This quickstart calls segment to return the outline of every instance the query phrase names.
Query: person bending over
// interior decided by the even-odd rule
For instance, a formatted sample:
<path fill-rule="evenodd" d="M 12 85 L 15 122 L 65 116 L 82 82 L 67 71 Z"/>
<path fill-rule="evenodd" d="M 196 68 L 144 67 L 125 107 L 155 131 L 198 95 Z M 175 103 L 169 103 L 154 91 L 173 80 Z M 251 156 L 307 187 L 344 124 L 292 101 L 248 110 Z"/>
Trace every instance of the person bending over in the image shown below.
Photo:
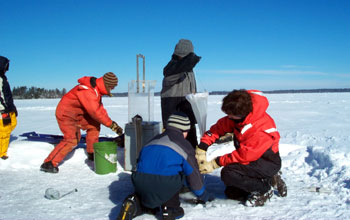
<path fill-rule="evenodd" d="M 200 172 L 203 174 L 212 172 L 216 168 L 223 167 L 221 171 L 221 178 L 226 186 L 225 193 L 228 198 L 238 200 L 243 200 L 247 206 L 262 206 L 273 194 L 273 187 L 277 188 L 280 196 L 287 196 L 287 188 L 285 183 L 280 176 L 281 160 L 279 153 L 279 144 L 280 136 L 274 121 L 266 111 L 269 104 L 268 100 L 261 91 L 255 90 L 245 90 L 234 90 L 224 97 L 221 109 L 227 115 L 219 120 L 202 136 L 199 146 L 196 149 L 196 157 L 198 161 Z M 225 155 L 220 156 L 209 162 L 206 159 L 206 151 L 216 140 L 227 133 L 233 133 L 234 135 L 234 142 L 235 150 Z"/>

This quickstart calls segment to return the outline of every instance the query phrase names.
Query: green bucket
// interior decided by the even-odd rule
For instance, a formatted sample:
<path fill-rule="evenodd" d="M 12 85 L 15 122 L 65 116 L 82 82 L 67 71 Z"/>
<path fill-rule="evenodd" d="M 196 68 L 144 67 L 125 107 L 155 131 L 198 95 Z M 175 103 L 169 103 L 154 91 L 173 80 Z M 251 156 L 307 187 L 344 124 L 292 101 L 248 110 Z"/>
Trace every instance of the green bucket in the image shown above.
<path fill-rule="evenodd" d="M 94 158 L 95 170 L 96 174 L 102 174 L 115 173 L 117 169 L 117 144 L 114 142 L 110 142 L 107 141 L 103 142 L 98 142 L 94 144 Z"/>

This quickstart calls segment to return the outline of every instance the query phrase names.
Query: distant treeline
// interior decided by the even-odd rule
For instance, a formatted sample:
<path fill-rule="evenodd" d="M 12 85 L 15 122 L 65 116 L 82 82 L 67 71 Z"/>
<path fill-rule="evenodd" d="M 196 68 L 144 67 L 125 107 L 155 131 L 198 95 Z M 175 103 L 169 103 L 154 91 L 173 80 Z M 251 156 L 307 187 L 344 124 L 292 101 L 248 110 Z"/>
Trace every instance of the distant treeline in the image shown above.
<path fill-rule="evenodd" d="M 48 90 L 43 88 L 32 87 L 28 88 L 26 86 L 23 86 L 19 87 L 14 87 L 12 91 L 13 98 L 16 99 L 31 99 L 50 98 L 61 98 L 65 93 L 66 95 L 66 90 L 64 87 L 62 90 L 56 89 L 52 89 Z"/>
<path fill-rule="evenodd" d="M 263 91 L 264 93 L 271 94 L 293 93 L 326 93 L 345 92 L 350 92 L 350 88 L 344 88 L 340 89 L 308 89 L 290 90 L 279 90 Z M 211 95 L 225 95 L 229 93 L 231 91 L 213 91 L 208 93 Z M 125 93 L 112 93 L 114 97 L 126 97 L 128 96 L 128 92 L 123 92 Z M 154 96 L 160 96 L 160 92 L 156 92 L 155 91 Z"/>
<path fill-rule="evenodd" d="M 64 88 L 61 90 L 57 89 L 49 90 L 43 88 L 39 88 L 33 87 L 27 88 L 26 86 L 22 86 L 20 87 L 14 87 L 12 92 L 13 94 L 13 98 L 16 99 L 28 99 L 51 98 L 61 98 L 65 93 L 66 95 L 66 89 Z M 350 88 L 344 88 L 340 89 L 310 89 L 288 90 L 280 90 L 262 91 L 265 93 L 271 94 L 294 93 L 322 93 L 345 92 L 350 92 Z M 213 91 L 208 93 L 211 95 L 225 95 L 229 93 L 231 91 Z M 121 93 L 113 93 L 111 94 L 115 97 L 126 97 L 128 96 L 128 92 L 125 92 Z M 156 96 L 160 96 L 160 92 L 155 92 L 154 95 Z"/>
<path fill-rule="evenodd" d="M 350 92 L 350 88 L 343 88 L 341 89 L 308 89 L 290 90 L 280 90 L 262 91 L 265 93 L 270 94 L 274 94 L 291 93 L 325 93 L 342 92 Z M 225 95 L 229 93 L 231 91 L 214 91 L 209 93 L 211 95 Z"/>

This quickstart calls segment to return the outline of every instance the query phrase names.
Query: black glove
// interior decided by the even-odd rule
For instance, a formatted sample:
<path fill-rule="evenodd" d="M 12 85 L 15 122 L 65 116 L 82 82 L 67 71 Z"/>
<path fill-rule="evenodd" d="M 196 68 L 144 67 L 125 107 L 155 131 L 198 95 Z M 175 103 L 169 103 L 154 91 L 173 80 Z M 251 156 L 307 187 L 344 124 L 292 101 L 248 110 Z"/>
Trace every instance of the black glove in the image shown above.
<path fill-rule="evenodd" d="M 209 145 L 203 142 L 199 142 L 201 143 L 198 145 L 199 148 L 205 151 L 207 151 L 207 150 L 209 146 Z"/>
<path fill-rule="evenodd" d="M 110 127 L 112 131 L 116 132 L 118 135 L 122 135 L 123 133 L 123 129 L 114 121 L 112 121 L 112 123 Z"/>
<path fill-rule="evenodd" d="M 197 197 L 198 201 L 198 203 L 204 204 L 208 201 L 213 201 L 215 198 L 215 196 L 211 193 L 206 190 L 205 189 L 202 195 Z"/>
<path fill-rule="evenodd" d="M 11 118 L 9 113 L 2 113 L 2 117 L 3 125 L 5 126 L 11 124 Z"/>

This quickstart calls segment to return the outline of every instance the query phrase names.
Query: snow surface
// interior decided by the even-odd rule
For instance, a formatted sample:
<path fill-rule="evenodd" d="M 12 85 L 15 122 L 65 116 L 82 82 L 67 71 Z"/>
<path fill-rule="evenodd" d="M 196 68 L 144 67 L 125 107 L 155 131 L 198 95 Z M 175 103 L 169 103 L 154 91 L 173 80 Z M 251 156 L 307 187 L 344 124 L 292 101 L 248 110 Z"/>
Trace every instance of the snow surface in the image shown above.
<path fill-rule="evenodd" d="M 218 219 L 222 220 L 245 219 L 350 219 L 350 136 L 350 93 L 322 93 L 318 94 L 268 94 L 270 105 L 268 112 L 274 118 L 281 135 L 280 150 L 283 163 L 282 172 L 288 187 L 288 196 L 284 198 L 274 196 L 262 207 L 247 207 L 232 200 L 226 200 L 223 192 L 224 186 L 220 179 L 220 169 L 204 177 L 207 189 L 216 195 L 217 199 L 205 205 L 194 205 L 182 203 L 185 213 L 184 219 Z M 60 171 L 57 175 L 39 171 L 40 165 L 53 148 L 52 144 L 28 141 L 19 134 L 32 131 L 47 134 L 61 134 L 54 115 L 58 99 L 44 100 L 14 100 L 19 112 L 17 128 L 13 131 L 8 152 L 9 160 L 0 160 L 0 220 L 47 220 L 92 219 L 96 220 L 115 219 L 120 209 L 123 199 L 133 191 L 129 172 L 123 171 L 123 149 L 118 149 L 118 172 L 105 175 L 95 174 L 93 170 L 94 164 L 86 160 L 85 148 L 76 148 L 59 167 Z M 128 97 L 104 98 L 103 102 L 112 119 L 121 124 L 126 124 L 128 120 Z M 220 111 L 222 96 L 209 96 L 208 107 L 207 129 L 225 114 Z M 58 200 L 49 200 L 44 197 L 46 188 L 53 188 L 59 191 L 61 195 L 74 189 L 79 190 Z M 232 147 L 232 142 L 210 147 L 210 157 L 224 153 Z M 160 102 L 159 97 L 155 97 L 155 121 L 161 121 Z M 310 192 L 309 187 L 321 187 L 331 193 Z M 108 128 L 102 127 L 101 136 L 116 136 Z M 134 219 L 157 219 L 151 215 L 143 215 Z M 190 196 L 190 192 L 181 197 Z"/>

